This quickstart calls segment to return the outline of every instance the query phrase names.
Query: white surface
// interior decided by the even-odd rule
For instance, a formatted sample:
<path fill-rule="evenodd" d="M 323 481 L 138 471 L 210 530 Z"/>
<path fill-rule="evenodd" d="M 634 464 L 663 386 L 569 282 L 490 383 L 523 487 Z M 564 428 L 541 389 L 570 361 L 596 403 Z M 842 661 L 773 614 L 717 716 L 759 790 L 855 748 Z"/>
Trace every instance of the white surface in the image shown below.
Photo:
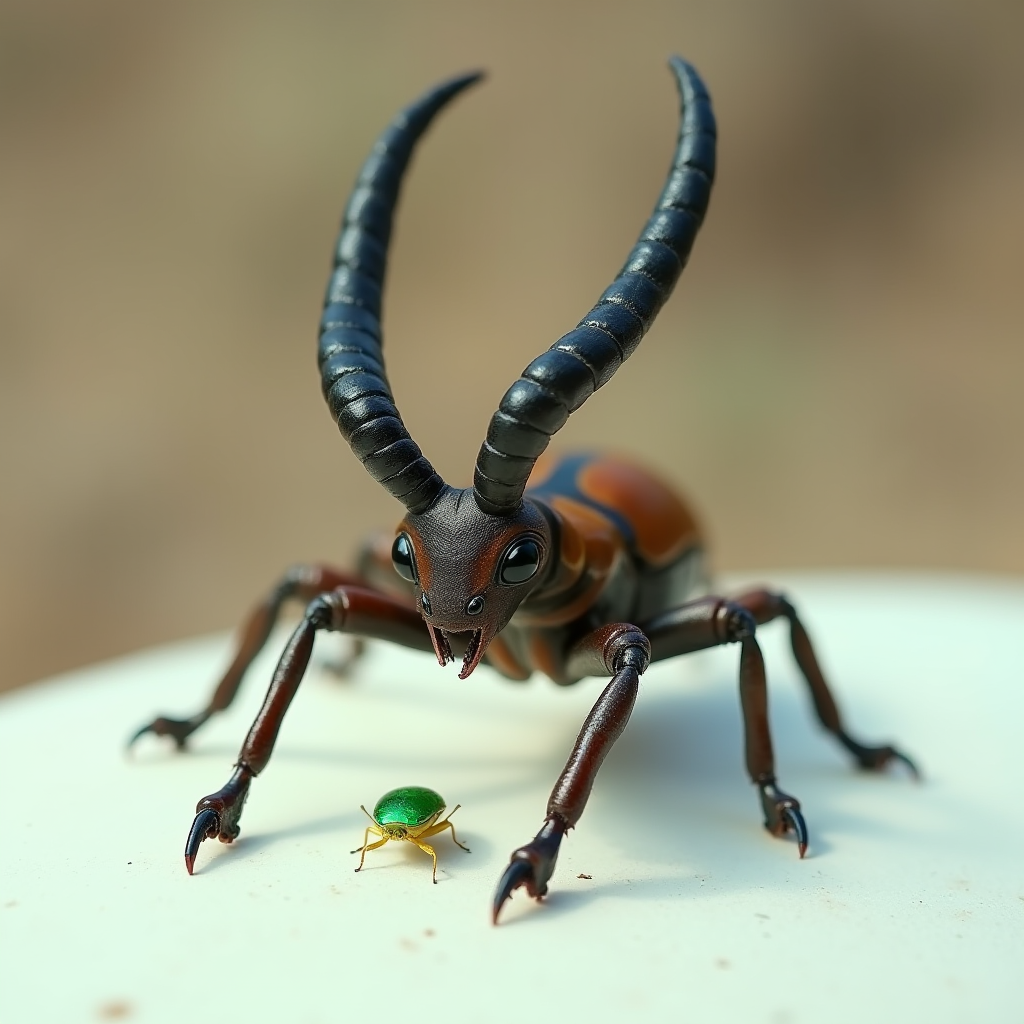
<path fill-rule="evenodd" d="M 497 930 L 488 924 L 489 899 L 510 853 L 539 827 L 549 789 L 599 686 L 595 680 L 562 690 L 538 677 L 526 685 L 502 681 L 483 667 L 464 683 L 425 657 L 376 645 L 348 683 L 312 669 L 291 708 L 270 767 L 254 784 L 236 844 L 204 843 L 191 879 L 181 855 L 196 800 L 221 786 L 264 690 L 277 650 L 258 662 L 237 706 L 198 734 L 185 757 L 147 739 L 132 761 L 121 753 L 126 735 L 155 712 L 188 713 L 200 704 L 228 650 L 226 638 L 190 642 L 93 667 L 0 701 L 0 851 L 0 1021 L 262 1022 L 579 1020 L 789 1022 L 1024 1021 L 1024 743 L 1024 584 L 987 579 L 863 576 L 779 577 L 805 616 L 853 732 L 870 740 L 896 739 L 925 769 L 926 783 L 855 773 L 813 721 L 779 624 L 763 628 L 780 783 L 802 800 L 812 837 L 808 859 L 761 830 L 757 800 L 743 773 L 734 647 L 657 666 L 645 676 L 633 721 L 604 766 L 581 826 L 565 841 L 550 897 L 540 906 L 517 893 Z M 404 843 L 368 855 L 365 871 L 353 874 L 364 825 L 359 807 L 399 784 L 429 785 L 462 807 L 454 820 L 472 855 L 439 838 L 439 885 L 430 885 L 429 858 Z M 328 638 L 314 658 L 339 650 Z"/>

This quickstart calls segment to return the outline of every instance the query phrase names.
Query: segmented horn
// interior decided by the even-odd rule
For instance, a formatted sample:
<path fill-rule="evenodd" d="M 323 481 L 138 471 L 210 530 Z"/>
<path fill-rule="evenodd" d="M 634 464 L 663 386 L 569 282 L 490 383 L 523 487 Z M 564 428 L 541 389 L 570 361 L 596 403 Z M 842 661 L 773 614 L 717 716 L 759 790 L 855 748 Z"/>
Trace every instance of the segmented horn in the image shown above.
<path fill-rule="evenodd" d="M 382 357 L 381 300 L 392 218 L 403 176 L 416 143 L 437 113 L 460 92 L 482 76 L 474 72 L 440 84 L 397 115 L 376 142 L 359 175 L 343 216 L 321 323 L 319 358 L 324 396 L 342 434 L 370 474 L 413 513 L 423 512 L 431 505 L 445 485 L 406 430 L 392 398 Z"/>
<path fill-rule="evenodd" d="M 506 393 L 491 421 L 477 460 L 474 481 L 475 498 L 483 512 L 506 515 L 519 507 L 533 464 L 570 415 L 611 378 L 625 359 L 634 351 L 669 296 L 686 262 L 706 211 L 715 169 L 716 127 L 707 90 L 694 68 L 676 56 L 669 63 L 677 79 L 681 102 L 680 134 L 667 181 L 652 215 L 619 274 L 578 326 L 532 362 Z"/>

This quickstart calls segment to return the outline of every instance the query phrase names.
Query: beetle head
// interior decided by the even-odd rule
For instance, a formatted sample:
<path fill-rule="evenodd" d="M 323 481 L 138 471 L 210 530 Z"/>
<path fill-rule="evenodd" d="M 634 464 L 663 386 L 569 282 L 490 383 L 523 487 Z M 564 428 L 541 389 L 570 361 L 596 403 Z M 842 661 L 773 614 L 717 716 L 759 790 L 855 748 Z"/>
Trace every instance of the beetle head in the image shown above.
<path fill-rule="evenodd" d="M 470 489 L 447 489 L 425 513 L 407 515 L 399 525 L 391 554 L 397 573 L 415 585 L 419 610 L 427 626 L 439 661 L 442 666 L 453 659 L 452 644 L 465 648 L 460 678 L 467 678 L 480 661 L 493 637 L 506 626 L 518 607 L 544 577 L 551 558 L 552 532 L 547 520 L 534 503 L 525 500 L 513 514 L 498 516 L 482 512 Z"/>

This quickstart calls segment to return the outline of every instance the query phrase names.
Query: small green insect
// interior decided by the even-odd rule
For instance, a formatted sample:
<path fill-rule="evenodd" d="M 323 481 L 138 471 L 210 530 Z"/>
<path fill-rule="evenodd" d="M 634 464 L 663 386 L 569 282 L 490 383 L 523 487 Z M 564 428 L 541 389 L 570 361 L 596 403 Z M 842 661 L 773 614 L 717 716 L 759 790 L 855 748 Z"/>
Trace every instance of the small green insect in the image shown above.
<path fill-rule="evenodd" d="M 438 820 L 445 809 L 445 802 L 437 792 L 425 787 L 409 786 L 394 789 L 383 795 L 376 804 L 372 815 L 361 804 L 361 809 L 372 821 L 365 831 L 363 846 L 350 852 L 362 854 L 356 872 L 362 869 L 366 852 L 383 846 L 390 840 L 411 842 L 433 858 L 433 883 L 437 883 L 436 874 L 437 857 L 433 848 L 422 840 L 438 834 L 447 829 L 451 830 L 453 841 L 465 851 L 470 852 L 469 848 L 460 842 L 449 819 L 461 805 L 456 805 L 443 820 Z M 377 841 L 368 843 L 370 832 L 382 837 Z"/>

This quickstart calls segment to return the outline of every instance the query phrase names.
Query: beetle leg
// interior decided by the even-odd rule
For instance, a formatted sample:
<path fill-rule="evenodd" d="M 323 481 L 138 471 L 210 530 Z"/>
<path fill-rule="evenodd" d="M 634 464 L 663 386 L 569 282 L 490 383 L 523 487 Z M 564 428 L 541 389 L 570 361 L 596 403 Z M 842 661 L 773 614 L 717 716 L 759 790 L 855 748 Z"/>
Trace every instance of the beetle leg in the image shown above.
<path fill-rule="evenodd" d="M 548 892 L 548 882 L 553 872 L 562 838 L 569 827 L 560 817 L 549 816 L 540 830 L 531 842 L 513 852 L 509 864 L 500 880 L 492 902 L 492 923 L 497 924 L 500 912 L 506 900 L 510 899 L 513 892 L 521 886 L 525 887 L 528 895 L 539 900 Z"/>
<path fill-rule="evenodd" d="M 195 859 L 201 844 L 207 838 L 218 838 L 221 842 L 231 843 L 240 831 L 238 823 L 254 773 L 246 765 L 238 764 L 230 780 L 217 792 L 201 799 L 197 805 L 197 814 L 188 836 L 185 851 L 185 863 L 189 875 L 193 873 Z"/>
<path fill-rule="evenodd" d="M 364 851 L 367 847 L 369 843 L 369 836 L 372 830 L 371 827 L 367 827 L 364 831 L 364 840 L 361 846 L 349 852 L 352 854 L 358 853 Z M 362 864 L 362 860 L 361 858 L 360 868 Z"/>
<path fill-rule="evenodd" d="M 366 852 L 380 848 L 389 842 L 389 837 L 384 836 L 373 843 L 368 844 L 366 841 L 368 838 L 368 834 L 371 830 L 367 829 L 364 838 L 364 845 L 357 850 L 351 851 L 353 854 L 357 852 L 361 853 L 359 865 L 353 871 L 358 872 L 363 868 Z"/>
<path fill-rule="evenodd" d="M 847 733 L 842 722 L 838 707 L 821 670 L 809 637 L 793 606 L 784 595 L 760 588 L 741 595 L 734 600 L 753 614 L 759 625 L 784 616 L 789 622 L 791 644 L 795 659 L 809 687 L 817 716 L 823 725 L 852 754 L 861 768 L 868 770 L 881 770 L 893 762 L 902 763 L 916 780 L 920 778 L 920 773 L 912 760 L 891 745 L 869 746 L 862 744 Z"/>
<path fill-rule="evenodd" d="M 436 852 L 433 847 L 426 843 L 420 841 L 419 837 L 406 836 L 406 840 L 410 842 L 432 858 L 432 878 L 433 884 L 437 884 L 436 874 L 437 862 L 437 857 Z"/>
<path fill-rule="evenodd" d="M 179 750 L 185 747 L 188 737 L 216 713 L 226 709 L 236 696 L 246 671 L 265 644 L 280 615 L 281 609 L 287 600 L 297 598 L 307 601 L 343 585 L 363 585 L 357 576 L 320 565 L 299 565 L 291 568 L 263 601 L 252 610 L 242 629 L 240 642 L 231 664 L 225 672 L 205 708 L 188 718 L 177 719 L 160 716 L 137 730 L 128 742 L 129 748 L 146 733 L 171 737 Z"/>
<path fill-rule="evenodd" d="M 492 921 L 496 924 L 502 907 L 516 888 L 524 887 L 530 896 L 539 899 L 546 894 L 563 836 L 576 825 L 585 807 L 598 771 L 608 751 L 624 729 L 636 698 L 640 675 L 650 661 L 650 642 L 641 631 L 629 624 L 614 624 L 599 629 L 583 638 L 569 653 L 568 663 L 571 674 L 612 674 L 612 678 L 588 715 L 566 764 L 551 793 L 543 826 L 531 842 L 515 850 L 497 888 L 492 905 Z"/>
<path fill-rule="evenodd" d="M 453 841 L 457 845 L 465 851 L 465 852 L 470 853 L 471 849 L 462 842 L 458 840 L 453 824 L 448 818 L 445 821 L 441 823 L 441 828 L 446 827 L 450 829 Z"/>
<path fill-rule="evenodd" d="M 757 622 L 752 611 L 738 602 L 726 601 L 718 597 L 705 597 L 657 616 L 643 627 L 651 641 L 653 657 L 657 660 L 738 641 L 741 647 L 739 674 L 741 705 L 744 725 L 746 766 L 750 779 L 759 789 L 766 828 L 776 837 L 791 831 L 795 834 L 801 859 L 805 854 L 808 842 L 808 830 L 800 810 L 799 801 L 776 787 L 773 750 L 769 726 L 766 676 L 763 656 L 755 637 Z"/>
<path fill-rule="evenodd" d="M 804 857 L 808 844 L 808 834 L 806 824 L 800 810 L 799 801 L 778 789 L 773 777 L 760 779 L 758 783 L 763 811 L 765 816 L 765 827 L 774 835 L 780 837 L 792 830 L 797 842 L 800 858 Z"/>
<path fill-rule="evenodd" d="M 429 838 L 441 834 L 446 828 L 451 830 L 453 842 L 461 848 L 467 853 L 471 852 L 470 848 L 457 839 L 453 823 L 447 818 L 442 821 L 419 833 L 417 838 Z M 457 811 L 459 805 L 455 808 Z"/>
<path fill-rule="evenodd" d="M 280 659 L 263 703 L 240 751 L 234 775 L 221 790 L 200 800 L 186 850 L 186 866 L 191 874 L 198 846 L 204 839 L 216 836 L 226 843 L 238 836 L 238 822 L 251 780 L 264 769 L 270 757 L 286 712 L 305 673 L 316 633 L 322 630 L 338 631 L 387 640 L 424 651 L 431 650 L 429 636 L 420 614 L 402 602 L 366 588 L 344 586 L 316 598 L 308 605 L 304 617 L 291 636 Z M 216 822 L 206 814 L 207 809 L 217 813 Z"/>

